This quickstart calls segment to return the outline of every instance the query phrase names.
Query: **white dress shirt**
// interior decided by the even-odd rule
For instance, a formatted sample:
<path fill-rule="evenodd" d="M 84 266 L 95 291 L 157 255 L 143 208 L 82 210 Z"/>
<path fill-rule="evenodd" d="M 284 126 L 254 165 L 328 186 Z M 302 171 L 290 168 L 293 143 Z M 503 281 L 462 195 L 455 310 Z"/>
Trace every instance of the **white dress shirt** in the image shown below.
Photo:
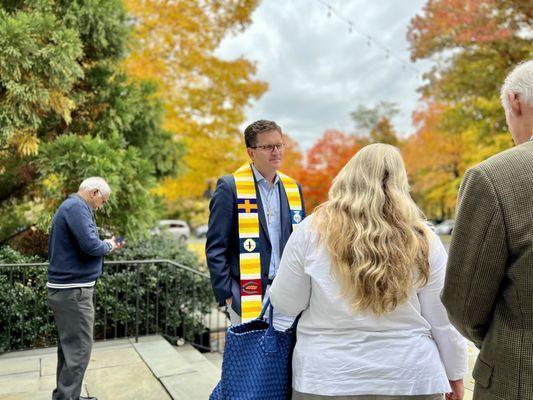
<path fill-rule="evenodd" d="M 259 188 L 260 198 L 267 227 L 269 239 L 271 246 L 271 257 L 269 267 L 269 278 L 273 279 L 278 271 L 281 258 L 280 251 L 280 241 L 282 224 L 281 220 L 280 187 L 281 181 L 277 172 L 275 176 L 274 183 L 270 184 L 252 163 L 252 169 Z M 288 316 L 281 313 L 276 309 L 273 310 L 273 325 L 276 330 L 284 331 L 292 326 L 295 318 L 294 316 Z M 267 286 L 263 302 L 266 302 L 270 294 L 270 286 Z M 269 320 L 269 314 L 267 311 L 265 319 Z"/>
<path fill-rule="evenodd" d="M 267 227 L 269 239 L 271 246 L 271 256 L 269 268 L 269 273 L 268 277 L 273 280 L 278 270 L 281 257 L 280 252 L 281 222 L 281 209 L 279 188 L 280 182 L 279 176 L 276 172 L 275 178 L 273 183 L 268 182 L 257 169 L 253 163 L 252 168 L 260 194 L 260 200 L 262 204 L 263 212 Z"/>
<path fill-rule="evenodd" d="M 462 379 L 466 372 L 467 364 L 466 341 L 451 325 L 440 299 L 440 294 L 443 287 L 447 258 L 446 252 L 438 236 L 431 230 L 429 259 L 430 273 L 428 284 L 413 291 L 407 302 L 400 305 L 393 311 L 378 317 L 366 312 L 351 312 L 346 301 L 340 295 L 340 286 L 332 276 L 331 263 L 325 244 L 318 243 L 311 216 L 304 220 L 291 236 L 285 248 L 278 273 L 271 288 L 271 300 L 275 309 L 285 314 L 296 315 L 303 310 L 297 331 L 297 341 L 293 356 L 293 388 L 299 392 L 333 396 L 374 394 L 379 395 L 418 395 L 450 392 L 449 380 Z"/>

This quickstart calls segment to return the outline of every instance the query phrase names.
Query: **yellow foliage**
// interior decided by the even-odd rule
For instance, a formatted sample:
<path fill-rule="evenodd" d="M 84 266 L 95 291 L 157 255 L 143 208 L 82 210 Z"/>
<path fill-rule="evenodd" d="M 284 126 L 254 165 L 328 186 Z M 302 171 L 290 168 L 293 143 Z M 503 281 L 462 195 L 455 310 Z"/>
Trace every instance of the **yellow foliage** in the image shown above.
<path fill-rule="evenodd" d="M 436 216 L 442 218 L 448 215 L 454 209 L 459 182 L 464 172 L 463 154 L 465 149 L 465 145 L 461 134 L 444 131 L 440 128 L 439 123 L 446 109 L 442 104 L 429 103 L 426 109 L 415 114 L 414 119 L 419 127 L 418 132 L 409 138 L 402 147 L 402 151 L 413 188 L 414 195 L 417 201 L 430 217 Z"/>
<path fill-rule="evenodd" d="M 268 87 L 265 83 L 253 79 L 256 69 L 254 64 L 242 58 L 231 61 L 221 60 L 215 56 L 214 52 L 226 34 L 241 29 L 250 22 L 251 14 L 258 4 L 258 0 L 190 1 L 163 2 L 154 0 L 126 0 L 126 5 L 136 21 L 134 33 L 135 46 L 124 66 L 133 77 L 151 78 L 159 83 L 166 107 L 165 128 L 175 134 L 175 139 L 186 143 L 187 153 L 184 160 L 187 169 L 176 178 L 165 180 L 157 192 L 169 198 L 201 195 L 207 187 L 207 182 L 225 173 L 230 173 L 245 159 L 246 153 L 241 142 L 239 127 L 244 121 L 244 110 L 251 100 L 259 98 Z"/>
<path fill-rule="evenodd" d="M 404 156 L 416 199 L 430 217 L 447 218 L 453 216 L 460 183 L 465 172 L 469 168 L 512 145 L 509 133 L 496 128 L 504 123 L 500 117 L 503 113 L 498 97 L 488 98 L 478 97 L 470 108 L 463 104 L 449 104 L 427 101 L 426 108 L 414 114 L 414 119 L 418 127 L 417 133 L 409 138 L 401 148 Z M 483 117 L 472 118 L 478 114 Z"/>
<path fill-rule="evenodd" d="M 50 96 L 50 104 L 52 109 L 57 113 L 61 115 L 66 124 L 69 125 L 71 121 L 71 111 L 75 108 L 75 104 L 72 100 L 58 92 L 52 92 Z"/>
<path fill-rule="evenodd" d="M 42 183 L 45 188 L 49 190 L 59 187 L 61 183 L 61 181 L 60 177 L 56 174 L 50 174 L 44 179 L 43 179 Z"/>
<path fill-rule="evenodd" d="M 22 156 L 30 156 L 38 154 L 39 143 L 39 139 L 35 135 L 35 134 L 29 131 L 17 131 L 9 138 L 9 144 L 14 147 L 17 153 Z"/>
<path fill-rule="evenodd" d="M 188 168 L 184 174 L 176 178 L 164 180 L 158 190 L 158 194 L 165 196 L 168 200 L 175 200 L 180 197 L 197 197 L 201 196 L 211 183 L 214 189 L 214 180 L 220 176 L 231 173 L 239 167 L 248 157 L 245 150 L 245 146 L 240 136 L 234 136 L 233 140 L 223 141 L 219 141 L 208 138 L 200 140 L 193 140 L 189 138 L 184 139 L 187 146 L 188 152 L 185 157 L 185 162 Z"/>

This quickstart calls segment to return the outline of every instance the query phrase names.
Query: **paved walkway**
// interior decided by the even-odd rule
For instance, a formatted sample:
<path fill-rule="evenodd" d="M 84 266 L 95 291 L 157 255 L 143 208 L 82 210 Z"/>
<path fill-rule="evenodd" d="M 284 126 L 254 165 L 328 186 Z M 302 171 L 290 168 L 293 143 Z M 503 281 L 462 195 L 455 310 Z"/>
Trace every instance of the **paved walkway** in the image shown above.
<path fill-rule="evenodd" d="M 172 346 L 160 336 L 152 336 L 139 339 L 139 343 L 127 339 L 95 343 L 83 386 L 82 396 L 95 396 L 102 400 L 138 399 L 147 400 L 164 400 L 168 399 L 189 400 L 205 400 L 220 377 L 219 360 L 210 361 L 189 345 L 178 348 Z M 52 391 L 55 386 L 56 348 L 43 349 L 9 353 L 0 356 L 0 400 L 50 400 Z"/>
<path fill-rule="evenodd" d="M 217 354 L 201 354 L 189 345 L 178 347 L 172 346 L 160 336 L 139 338 L 139 343 L 129 339 L 101 342 L 97 342 L 94 346 L 91 359 L 85 378 L 82 395 L 87 396 L 95 396 L 102 400 L 138 399 L 147 400 L 206 400 L 220 377 L 221 356 Z M 0 400 L 49 400 L 55 384 L 56 348 L 43 349 L 9 353 L 0 356 Z M 465 400 L 471 400 L 474 382 L 471 373 L 478 351 L 470 344 L 469 349 L 469 374 L 465 380 Z"/>
<path fill-rule="evenodd" d="M 101 342 L 95 344 L 84 381 L 82 395 L 87 396 L 96 396 L 102 399 L 170 399 L 169 395 L 142 359 L 130 340 L 119 340 L 115 341 Z M 5 400 L 10 399 L 47 400 L 51 399 L 51 393 L 55 386 L 55 370 L 57 361 L 56 348 L 34 350 L 5 354 L 0 357 L 0 399 Z"/>

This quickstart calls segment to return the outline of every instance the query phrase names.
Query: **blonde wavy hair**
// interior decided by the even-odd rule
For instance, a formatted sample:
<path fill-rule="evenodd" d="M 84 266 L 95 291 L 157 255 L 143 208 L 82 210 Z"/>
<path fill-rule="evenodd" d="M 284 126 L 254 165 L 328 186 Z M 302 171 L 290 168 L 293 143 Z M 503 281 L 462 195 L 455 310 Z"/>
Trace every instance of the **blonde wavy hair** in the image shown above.
<path fill-rule="evenodd" d="M 314 222 L 320 239 L 326 244 L 332 261 L 333 275 L 340 283 L 342 297 L 346 299 L 353 311 L 367 311 L 377 315 L 392 311 L 399 305 L 406 302 L 413 288 L 427 284 L 429 276 L 428 254 L 429 250 L 428 233 L 424 216 L 410 196 L 407 174 L 399 150 L 393 146 L 379 143 L 365 146 L 347 163 L 334 180 L 328 194 L 328 200 L 316 209 Z"/>

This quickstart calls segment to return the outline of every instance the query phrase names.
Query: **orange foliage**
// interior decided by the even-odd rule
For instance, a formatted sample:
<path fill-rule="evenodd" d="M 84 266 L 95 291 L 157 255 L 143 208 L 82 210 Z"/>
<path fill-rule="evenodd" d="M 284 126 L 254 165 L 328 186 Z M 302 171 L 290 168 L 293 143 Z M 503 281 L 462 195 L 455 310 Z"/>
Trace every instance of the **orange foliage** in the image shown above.
<path fill-rule="evenodd" d="M 359 139 L 354 136 L 335 130 L 328 130 L 323 135 L 306 154 L 306 165 L 301 174 L 300 181 L 302 185 L 307 210 L 310 211 L 327 199 L 328 190 L 333 179 L 355 153 L 363 147 L 364 143 Z"/>
<path fill-rule="evenodd" d="M 431 59 L 435 54 L 442 58 L 426 75 L 427 83 L 420 91 L 425 108 L 414 114 L 413 119 L 418 128 L 417 133 L 404 144 L 403 151 L 413 187 L 414 197 L 430 218 L 449 218 L 453 216 L 460 181 L 467 168 L 512 145 L 506 130 L 505 116 L 499 101 L 499 89 L 510 67 L 525 59 L 531 58 L 532 40 L 523 34 L 525 27 L 532 25 L 533 11 L 531 0 L 427 0 L 422 13 L 412 19 L 407 33 L 412 59 Z"/>
<path fill-rule="evenodd" d="M 414 60 L 427 57 L 434 53 L 453 46 L 467 46 L 474 43 L 481 44 L 510 38 L 513 34 L 512 23 L 508 9 L 504 8 L 502 0 L 429 0 L 424 7 L 422 16 L 418 15 L 412 20 L 407 33 L 408 39 L 411 45 L 411 58 Z"/>
<path fill-rule="evenodd" d="M 283 157 L 282 172 L 288 175 L 294 179 L 300 181 L 302 173 L 303 167 L 303 155 L 298 142 L 294 140 L 286 134 L 284 134 L 284 142 L 286 146 L 284 152 Z"/>
<path fill-rule="evenodd" d="M 443 218 L 448 215 L 455 205 L 457 191 L 464 168 L 462 161 L 464 150 L 462 134 L 444 131 L 438 126 L 447 108 L 441 104 L 428 103 L 427 109 L 413 113 L 413 119 L 418 128 L 417 132 L 409 138 L 402 148 L 402 152 L 410 178 L 415 195 L 415 199 L 424 210 L 431 215 Z"/>

